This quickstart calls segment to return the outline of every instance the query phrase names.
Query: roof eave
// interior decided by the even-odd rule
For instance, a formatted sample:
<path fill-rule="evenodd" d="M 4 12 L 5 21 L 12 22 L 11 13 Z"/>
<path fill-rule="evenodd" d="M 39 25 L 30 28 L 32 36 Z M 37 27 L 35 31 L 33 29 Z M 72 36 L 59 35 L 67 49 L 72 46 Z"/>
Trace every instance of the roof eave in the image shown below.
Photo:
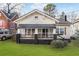
<path fill-rule="evenodd" d="M 31 14 L 32 13 L 36 12 L 40 13 L 45 16 L 49 17 L 49 18 L 54 20 L 58 22 L 59 22 L 57 19 L 52 17 L 48 15 L 43 12 L 36 9 L 32 11 L 27 13 L 28 14 L 26 14 L 22 16 L 13 22 L 18 22 L 16 21 L 20 20 L 25 17 Z"/>

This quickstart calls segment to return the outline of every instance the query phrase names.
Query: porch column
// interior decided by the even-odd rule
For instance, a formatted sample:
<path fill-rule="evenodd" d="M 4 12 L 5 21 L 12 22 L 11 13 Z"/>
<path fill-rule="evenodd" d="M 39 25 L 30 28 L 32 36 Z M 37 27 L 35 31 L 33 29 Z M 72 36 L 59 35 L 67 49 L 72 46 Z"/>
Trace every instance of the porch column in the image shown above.
<path fill-rule="evenodd" d="M 53 34 L 56 34 L 56 28 L 53 29 Z"/>
<path fill-rule="evenodd" d="M 35 28 L 35 34 L 38 34 L 38 28 Z"/>
<path fill-rule="evenodd" d="M 35 38 L 34 36 L 36 43 L 34 44 L 38 44 L 39 43 L 38 38 L 38 28 L 35 28 Z"/>
<path fill-rule="evenodd" d="M 20 43 L 20 29 L 18 29 L 16 35 L 16 43 Z"/>
<path fill-rule="evenodd" d="M 20 29 L 17 29 L 17 34 L 20 34 Z"/>
<path fill-rule="evenodd" d="M 57 38 L 56 29 L 56 28 L 53 29 L 54 39 L 55 41 Z"/>

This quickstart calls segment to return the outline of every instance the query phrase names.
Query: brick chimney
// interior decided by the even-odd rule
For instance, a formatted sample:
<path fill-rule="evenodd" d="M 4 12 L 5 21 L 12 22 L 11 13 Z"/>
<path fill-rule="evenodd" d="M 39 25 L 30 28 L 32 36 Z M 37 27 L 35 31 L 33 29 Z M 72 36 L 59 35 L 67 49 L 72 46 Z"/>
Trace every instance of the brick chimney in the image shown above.
<path fill-rule="evenodd" d="M 67 21 L 67 15 L 65 15 L 65 21 Z"/>

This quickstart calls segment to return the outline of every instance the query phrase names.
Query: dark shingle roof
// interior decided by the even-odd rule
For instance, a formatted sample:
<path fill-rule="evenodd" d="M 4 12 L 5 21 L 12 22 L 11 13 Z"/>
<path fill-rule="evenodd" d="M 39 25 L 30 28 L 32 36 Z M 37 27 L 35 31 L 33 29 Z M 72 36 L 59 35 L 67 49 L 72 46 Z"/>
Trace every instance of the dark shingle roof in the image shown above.
<path fill-rule="evenodd" d="M 59 18 L 61 19 L 57 19 L 60 21 L 56 23 L 58 24 L 62 24 L 69 25 L 72 23 L 67 20 L 63 19 Z"/>
<path fill-rule="evenodd" d="M 19 27 L 17 28 L 56 28 L 55 24 L 19 24 Z"/>
<path fill-rule="evenodd" d="M 6 16 L 10 19 L 12 19 L 15 15 L 19 15 L 15 12 L 13 13 L 10 13 L 10 15 L 4 11 L 3 11 Z"/>

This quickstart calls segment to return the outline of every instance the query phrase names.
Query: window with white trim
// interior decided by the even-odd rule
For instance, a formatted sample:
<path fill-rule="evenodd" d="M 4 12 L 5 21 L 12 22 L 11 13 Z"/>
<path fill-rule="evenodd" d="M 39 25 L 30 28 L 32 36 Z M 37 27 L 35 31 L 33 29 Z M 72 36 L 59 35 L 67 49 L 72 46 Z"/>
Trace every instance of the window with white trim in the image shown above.
<path fill-rule="evenodd" d="M 25 33 L 26 37 L 30 37 L 28 38 L 33 37 L 34 37 L 35 29 L 29 28 L 31 29 L 26 28 L 28 29 L 25 29 Z"/>
<path fill-rule="evenodd" d="M 56 28 L 56 33 L 60 34 L 64 34 L 64 28 Z"/>
<path fill-rule="evenodd" d="M 25 29 L 21 28 L 23 29 L 19 29 L 21 34 L 21 37 L 25 37 Z"/>
<path fill-rule="evenodd" d="M 56 28 L 56 33 L 60 34 L 59 33 L 59 28 Z"/>
<path fill-rule="evenodd" d="M 64 28 L 60 28 L 60 34 L 64 34 Z"/>
<path fill-rule="evenodd" d="M 20 33 L 23 34 L 25 34 L 25 29 L 20 29 Z"/>

